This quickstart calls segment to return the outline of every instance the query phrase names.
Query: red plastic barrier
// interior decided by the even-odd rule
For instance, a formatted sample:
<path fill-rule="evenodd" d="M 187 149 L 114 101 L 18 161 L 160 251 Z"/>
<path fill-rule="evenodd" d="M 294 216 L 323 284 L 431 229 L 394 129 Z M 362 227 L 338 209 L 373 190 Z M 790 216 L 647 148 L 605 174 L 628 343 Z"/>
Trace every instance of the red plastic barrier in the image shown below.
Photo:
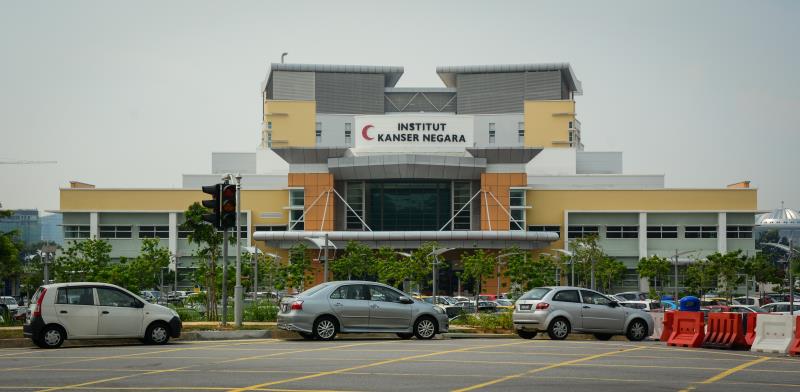
<path fill-rule="evenodd" d="M 693 312 L 679 311 L 674 314 L 673 331 L 666 344 L 671 346 L 694 347 L 701 347 L 705 334 L 704 316 L 702 312 Z"/>
<path fill-rule="evenodd" d="M 659 339 L 661 342 L 667 341 L 672 334 L 673 330 L 673 326 L 674 318 L 675 311 L 668 311 L 664 313 L 663 328 L 662 333 Z"/>
<path fill-rule="evenodd" d="M 746 316 L 746 321 L 745 334 L 744 341 L 746 346 L 752 346 L 756 336 L 755 329 L 758 313 L 747 313 Z"/>
<path fill-rule="evenodd" d="M 703 347 L 720 348 L 731 348 L 734 346 L 747 346 L 746 342 L 741 314 L 737 313 L 710 313 L 708 317 L 708 325 L 707 334 L 703 341 Z"/>
<path fill-rule="evenodd" d="M 795 332 L 794 339 L 791 344 L 789 348 L 789 355 L 800 355 L 800 316 L 797 316 L 795 328 Z"/>

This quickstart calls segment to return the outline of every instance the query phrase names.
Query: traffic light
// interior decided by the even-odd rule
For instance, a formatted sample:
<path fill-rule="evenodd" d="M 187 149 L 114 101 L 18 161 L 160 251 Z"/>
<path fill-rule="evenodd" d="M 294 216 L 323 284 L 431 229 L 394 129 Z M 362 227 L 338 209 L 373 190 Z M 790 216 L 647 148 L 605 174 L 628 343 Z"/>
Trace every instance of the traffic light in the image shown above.
<path fill-rule="evenodd" d="M 209 186 L 202 186 L 202 192 L 212 196 L 212 200 L 203 200 L 201 204 L 212 212 L 208 214 L 202 214 L 203 221 L 210 223 L 217 229 L 221 228 L 220 220 L 221 214 L 220 205 L 221 207 L 220 198 L 222 183 Z"/>
<path fill-rule="evenodd" d="M 220 189 L 220 203 L 219 201 L 220 209 L 220 229 L 235 228 L 236 224 L 236 185 L 230 184 L 222 184 Z"/>

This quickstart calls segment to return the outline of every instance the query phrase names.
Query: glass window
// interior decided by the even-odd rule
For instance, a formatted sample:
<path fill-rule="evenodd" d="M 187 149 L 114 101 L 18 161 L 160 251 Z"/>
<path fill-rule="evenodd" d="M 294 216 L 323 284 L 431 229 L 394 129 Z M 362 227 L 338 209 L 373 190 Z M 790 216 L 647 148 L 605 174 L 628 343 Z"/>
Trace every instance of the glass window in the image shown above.
<path fill-rule="evenodd" d="M 563 290 L 556 293 L 553 297 L 554 301 L 579 303 L 580 299 L 577 290 Z"/>
<path fill-rule="evenodd" d="M 509 193 L 510 201 L 510 207 L 525 207 L 525 189 L 511 189 Z"/>
<path fill-rule="evenodd" d="M 268 121 L 267 126 L 267 128 L 271 130 L 272 128 L 272 122 L 270 121 Z"/>
<path fill-rule="evenodd" d="M 490 144 L 494 144 L 495 142 L 495 132 L 496 134 L 495 127 L 495 123 L 489 123 L 489 129 L 488 133 L 489 137 L 489 142 Z"/>
<path fill-rule="evenodd" d="M 747 239 L 752 238 L 753 227 L 746 225 L 727 225 L 727 238 L 738 239 Z"/>
<path fill-rule="evenodd" d="M 346 200 L 350 207 L 350 208 L 345 207 L 346 213 L 346 229 L 351 230 L 365 230 L 361 219 L 364 219 L 364 183 L 359 181 L 357 182 L 346 182 Z"/>
<path fill-rule="evenodd" d="M 347 145 L 351 145 L 352 143 L 352 124 L 350 123 L 346 123 L 344 124 L 345 130 L 344 128 L 345 140 L 345 144 Z"/>
<path fill-rule="evenodd" d="M 582 238 L 589 235 L 597 235 L 599 231 L 597 226 L 588 226 L 572 225 L 568 225 L 568 238 Z"/>
<path fill-rule="evenodd" d="M 290 207 L 303 207 L 304 205 L 304 190 L 302 189 L 293 189 L 291 190 L 290 191 Z"/>
<path fill-rule="evenodd" d="M 322 125 L 319 121 L 318 123 L 317 121 L 316 126 L 315 134 L 316 138 L 316 142 L 317 144 L 321 144 L 322 140 Z"/>
<path fill-rule="evenodd" d="M 118 290 L 107 288 L 98 287 L 97 290 L 99 302 L 99 306 L 124 307 L 137 307 L 137 300 L 133 297 Z"/>
<path fill-rule="evenodd" d="M 288 226 L 284 225 L 258 225 L 256 226 L 255 227 L 255 231 L 286 231 Z"/>
<path fill-rule="evenodd" d="M 518 125 L 518 142 L 523 144 L 524 140 L 525 131 L 524 126 L 524 122 L 519 122 Z"/>
<path fill-rule="evenodd" d="M 717 238 L 717 228 L 714 226 L 685 226 L 685 238 Z"/>
<path fill-rule="evenodd" d="M 86 239 L 90 238 L 90 226 L 86 225 L 63 225 L 64 233 L 64 239 Z"/>
<path fill-rule="evenodd" d="M 138 238 L 142 239 L 147 238 L 158 238 L 165 239 L 169 238 L 169 226 L 139 226 Z"/>
<path fill-rule="evenodd" d="M 624 239 L 633 238 L 638 238 L 638 226 L 606 226 L 606 237 L 610 239 L 619 239 L 626 238 Z"/>
<path fill-rule="evenodd" d="M 104 225 L 97 227 L 101 238 L 108 238 L 112 239 L 117 238 L 131 238 L 131 232 L 132 226 L 118 226 Z"/>
<path fill-rule="evenodd" d="M 388 181 L 382 182 L 366 182 L 365 196 L 366 222 L 373 231 L 438 231 L 449 222 L 452 215 L 452 181 L 434 181 L 404 182 Z"/>
<path fill-rule="evenodd" d="M 678 230 L 677 226 L 647 226 L 647 238 L 652 238 L 673 239 L 678 238 Z"/>
<path fill-rule="evenodd" d="M 291 230 L 295 230 L 300 231 L 304 230 L 304 221 L 303 210 L 290 210 L 290 222 L 289 227 Z"/>
<path fill-rule="evenodd" d="M 542 299 L 545 295 L 551 291 L 551 289 L 545 288 L 535 288 L 522 295 L 519 299 L 522 300 L 538 300 Z"/>
<path fill-rule="evenodd" d="M 471 221 L 470 208 L 467 204 L 472 196 L 471 185 L 469 181 L 453 181 L 453 215 L 455 215 L 452 222 L 452 230 L 471 230 Z"/>
<path fill-rule="evenodd" d="M 372 301 L 391 302 L 399 302 L 400 294 L 393 290 L 384 287 L 369 285 L 370 293 L 370 297 Z"/>
<path fill-rule="evenodd" d="M 608 305 L 611 301 L 606 297 L 596 292 L 591 291 L 587 290 L 581 290 L 581 295 L 583 299 L 583 303 L 585 304 L 604 305 Z"/>
<path fill-rule="evenodd" d="M 85 305 L 94 305 L 94 301 L 93 292 L 91 287 L 63 287 L 58 289 L 57 293 L 56 304 Z"/>
<path fill-rule="evenodd" d="M 365 285 L 345 285 L 340 287 L 331 294 L 331 299 L 339 299 L 362 300 L 367 300 L 369 299 Z"/>

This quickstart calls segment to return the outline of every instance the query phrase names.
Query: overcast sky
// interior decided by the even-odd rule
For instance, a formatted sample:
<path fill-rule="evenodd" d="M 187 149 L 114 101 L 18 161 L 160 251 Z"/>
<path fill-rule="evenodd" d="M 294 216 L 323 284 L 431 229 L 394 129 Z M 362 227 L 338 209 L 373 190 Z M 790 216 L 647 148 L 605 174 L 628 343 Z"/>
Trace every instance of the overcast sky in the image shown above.
<path fill-rule="evenodd" d="M 405 73 L 397 87 L 443 86 L 434 69 L 439 65 L 569 62 L 583 84 L 584 95 L 577 97 L 577 110 L 587 151 L 624 151 L 624 170 L 629 173 L 665 173 L 667 187 L 719 187 L 746 179 L 759 189 L 759 209 L 773 209 L 784 199 L 789 207 L 800 208 L 800 128 L 797 117 L 800 112 L 800 1 L 573 2 L 363 1 L 278 2 L 256 1 L 216 2 L 186 1 L 70 1 L 26 2 L 0 0 L 0 160 L 57 160 L 55 165 L 0 165 L 0 201 L 4 208 L 58 209 L 58 189 L 74 179 L 106 187 L 179 187 L 182 173 L 209 173 L 211 151 L 253 151 L 260 141 L 261 103 L 259 89 L 270 62 L 279 62 L 282 51 L 289 52 L 287 62 L 405 66 Z"/>

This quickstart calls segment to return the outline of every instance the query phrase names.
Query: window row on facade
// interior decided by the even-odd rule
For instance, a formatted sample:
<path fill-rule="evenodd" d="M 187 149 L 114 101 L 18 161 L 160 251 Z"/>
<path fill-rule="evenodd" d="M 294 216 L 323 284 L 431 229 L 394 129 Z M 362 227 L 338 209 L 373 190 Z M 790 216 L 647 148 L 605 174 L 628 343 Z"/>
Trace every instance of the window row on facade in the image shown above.
<path fill-rule="evenodd" d="M 639 226 L 633 225 L 606 225 L 605 230 L 605 239 L 639 239 Z M 713 239 L 718 237 L 717 226 L 683 226 L 683 238 L 690 239 Z M 653 226 L 647 225 L 647 238 L 656 239 L 679 239 L 679 225 L 663 225 Z M 582 238 L 590 235 L 601 236 L 600 225 L 569 225 L 567 234 L 570 239 Z M 747 225 L 727 225 L 726 230 L 727 239 L 748 239 L 753 238 L 753 226 Z M 542 231 L 555 232 L 561 235 L 561 227 L 554 225 L 528 226 L 528 231 Z"/>
<path fill-rule="evenodd" d="M 98 225 L 98 238 L 103 239 L 131 239 L 135 238 L 142 239 L 154 238 L 165 239 L 169 239 L 169 226 L 165 225 Z M 91 231 L 89 225 L 63 225 L 64 234 L 64 238 L 70 240 L 91 238 Z M 258 225 L 254 227 L 254 231 L 287 231 L 287 225 Z M 187 239 L 191 232 L 189 231 L 178 230 L 177 234 L 179 239 Z M 245 239 L 249 237 L 247 226 L 241 226 L 241 238 Z M 236 234 L 232 230 L 231 235 Z"/>

